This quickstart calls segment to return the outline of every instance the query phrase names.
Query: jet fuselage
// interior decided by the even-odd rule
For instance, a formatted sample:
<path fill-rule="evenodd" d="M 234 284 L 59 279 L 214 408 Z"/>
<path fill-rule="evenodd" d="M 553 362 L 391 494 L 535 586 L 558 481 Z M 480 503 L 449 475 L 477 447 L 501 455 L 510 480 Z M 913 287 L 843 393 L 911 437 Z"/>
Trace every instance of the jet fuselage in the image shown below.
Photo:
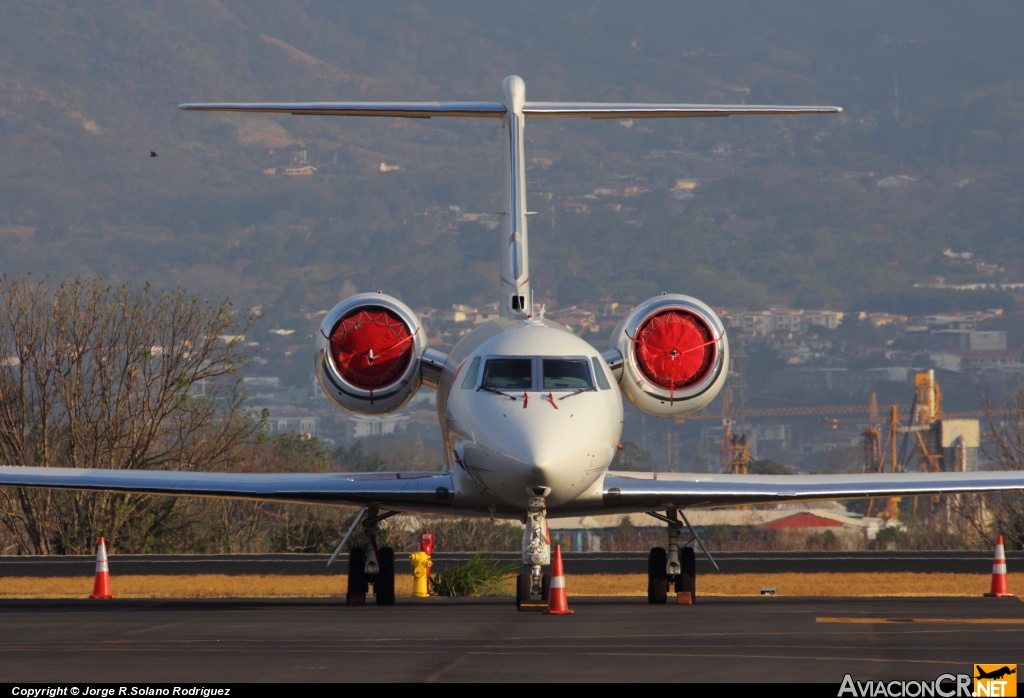
<path fill-rule="evenodd" d="M 622 432 L 623 408 L 620 390 L 600 353 L 594 347 L 559 324 L 543 319 L 506 317 L 491 321 L 469 333 L 450 353 L 437 390 L 437 408 L 449 468 L 455 475 L 458 492 L 493 498 L 494 511 L 523 511 L 530 496 L 544 496 L 551 510 L 567 505 L 598 482 L 612 461 Z"/>

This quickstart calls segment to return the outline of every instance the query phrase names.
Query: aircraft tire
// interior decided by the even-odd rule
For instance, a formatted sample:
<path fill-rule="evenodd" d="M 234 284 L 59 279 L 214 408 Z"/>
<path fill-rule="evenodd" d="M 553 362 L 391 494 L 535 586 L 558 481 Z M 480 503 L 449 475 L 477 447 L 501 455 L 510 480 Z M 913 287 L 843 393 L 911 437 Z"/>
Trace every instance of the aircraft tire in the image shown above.
<path fill-rule="evenodd" d="M 348 575 L 346 599 L 346 606 L 359 606 L 364 605 L 368 588 L 368 581 L 365 572 L 366 555 L 364 549 L 360 547 L 353 547 L 349 549 L 348 560 Z"/>
<path fill-rule="evenodd" d="M 395 602 L 395 577 L 394 550 L 389 547 L 379 548 L 378 555 L 379 572 L 374 587 L 375 603 L 380 606 L 392 606 Z"/>
<path fill-rule="evenodd" d="M 648 604 L 666 604 L 669 581 L 666 570 L 667 560 L 667 554 L 664 548 L 657 547 L 650 550 L 648 564 Z"/>
<path fill-rule="evenodd" d="M 542 593 L 541 598 L 544 603 L 548 603 L 550 595 L 551 575 L 548 573 L 543 573 L 542 576 L 542 583 L 541 581 Z"/>
<path fill-rule="evenodd" d="M 517 584 L 516 605 L 518 610 L 524 604 L 528 604 L 531 600 L 532 579 L 530 572 L 522 571 L 517 576 Z"/>
<path fill-rule="evenodd" d="M 680 550 L 680 558 L 681 572 L 676 581 L 675 588 L 677 592 L 691 592 L 691 598 L 695 601 L 696 597 L 696 567 L 695 550 L 689 547 L 685 547 Z"/>

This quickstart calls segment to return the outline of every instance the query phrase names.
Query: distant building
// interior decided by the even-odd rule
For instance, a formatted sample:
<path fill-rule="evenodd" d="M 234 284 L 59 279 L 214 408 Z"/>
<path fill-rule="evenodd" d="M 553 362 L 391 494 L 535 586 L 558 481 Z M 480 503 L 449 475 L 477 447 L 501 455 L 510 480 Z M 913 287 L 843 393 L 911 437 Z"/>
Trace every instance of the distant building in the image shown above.
<path fill-rule="evenodd" d="M 800 529 L 803 534 L 831 530 L 852 548 L 866 540 L 874 539 L 878 531 L 886 525 L 882 519 L 865 517 L 847 513 L 844 508 L 832 509 L 821 503 L 797 505 L 797 510 L 780 507 L 760 510 L 714 509 L 698 509 L 688 513 L 691 524 L 703 535 L 712 527 L 744 527 L 774 530 Z M 563 518 L 552 522 L 550 534 L 563 548 L 578 552 L 584 551 L 599 552 L 605 547 L 604 542 L 625 524 L 640 532 L 664 532 L 664 523 L 647 514 L 639 513 L 625 517 L 620 514 Z"/>
<path fill-rule="evenodd" d="M 675 183 L 671 191 L 674 198 L 679 199 L 691 198 L 695 196 L 696 189 L 700 187 L 701 181 L 698 179 L 686 178 L 676 179 Z"/>
<path fill-rule="evenodd" d="M 1004 349 L 1002 350 L 948 350 L 931 354 L 930 359 L 937 368 L 942 368 L 953 371 L 959 371 L 968 367 L 980 369 L 990 367 L 1015 365 L 1021 362 L 1021 349 Z"/>
<path fill-rule="evenodd" d="M 946 329 L 937 331 L 931 333 L 932 344 L 936 349 L 990 351 L 1002 351 L 1007 349 L 1007 331 L 984 331 L 961 329 Z"/>
<path fill-rule="evenodd" d="M 904 175 L 895 175 L 879 179 L 876 183 L 877 188 L 893 188 L 904 187 L 919 180 L 912 177 Z"/>
<path fill-rule="evenodd" d="M 478 223 L 490 230 L 495 229 L 501 225 L 502 215 L 491 213 L 467 213 L 460 213 L 457 219 L 458 222 L 473 222 Z"/>
<path fill-rule="evenodd" d="M 830 329 L 835 329 L 843 319 L 845 313 L 837 311 L 775 308 L 763 311 L 748 311 L 732 315 L 731 322 L 746 334 L 763 336 L 779 332 L 799 334 L 807 333 L 814 326 L 821 326 Z"/>
<path fill-rule="evenodd" d="M 858 320 L 870 322 L 874 327 L 879 327 L 887 325 L 901 325 L 907 323 L 908 317 L 904 315 L 882 312 L 868 312 L 860 311 L 857 316 Z"/>
<path fill-rule="evenodd" d="M 556 322 L 565 326 L 570 329 L 573 329 L 597 331 L 599 327 L 596 321 L 595 313 L 587 310 L 573 306 L 560 310 L 556 310 L 551 312 L 548 317 Z"/>
<path fill-rule="evenodd" d="M 347 424 L 348 437 L 354 440 L 369 437 L 393 434 L 405 428 L 410 418 L 406 415 L 388 414 L 390 415 L 375 416 L 351 415 L 345 420 Z"/>
<path fill-rule="evenodd" d="M 264 432 L 271 434 L 277 434 L 287 432 L 294 432 L 312 437 L 316 437 L 318 432 L 320 417 L 308 416 L 269 417 L 264 423 Z"/>
<path fill-rule="evenodd" d="M 271 376 L 250 376 L 243 378 L 243 383 L 247 388 L 256 389 L 265 389 L 276 390 L 280 388 L 280 378 Z"/>
<path fill-rule="evenodd" d="M 900 369 L 892 370 L 888 368 L 857 370 L 850 370 L 846 368 L 828 367 L 817 368 L 784 369 L 773 373 L 770 380 L 771 389 L 773 393 L 785 394 L 795 392 L 810 394 L 825 392 L 849 396 L 863 395 L 874 389 L 881 382 L 902 382 L 900 378 L 905 378 L 906 373 Z"/>

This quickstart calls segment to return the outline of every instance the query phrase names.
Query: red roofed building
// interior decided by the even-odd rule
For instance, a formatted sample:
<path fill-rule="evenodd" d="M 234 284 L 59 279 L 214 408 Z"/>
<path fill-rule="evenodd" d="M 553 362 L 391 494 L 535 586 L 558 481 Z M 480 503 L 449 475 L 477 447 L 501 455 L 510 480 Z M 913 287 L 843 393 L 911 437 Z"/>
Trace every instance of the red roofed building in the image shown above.
<path fill-rule="evenodd" d="M 836 528 L 840 529 L 844 528 L 844 524 L 837 520 L 820 516 L 810 512 L 800 512 L 793 515 L 772 521 L 763 525 L 762 528 L 769 529 L 808 528 Z"/>

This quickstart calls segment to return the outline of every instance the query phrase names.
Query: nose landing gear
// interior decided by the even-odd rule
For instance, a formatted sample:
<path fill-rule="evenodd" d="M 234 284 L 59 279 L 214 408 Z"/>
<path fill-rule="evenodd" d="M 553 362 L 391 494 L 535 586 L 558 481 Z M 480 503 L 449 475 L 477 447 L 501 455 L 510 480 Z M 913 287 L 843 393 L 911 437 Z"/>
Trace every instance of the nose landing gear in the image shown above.
<path fill-rule="evenodd" d="M 523 610 L 524 606 L 535 605 L 537 596 L 542 603 L 547 603 L 550 584 L 550 575 L 542 572 L 542 568 L 551 564 L 551 552 L 546 513 L 545 497 L 533 495 L 531 487 L 524 533 L 522 553 L 523 569 L 517 576 L 517 588 L 516 601 L 517 609 Z"/>

